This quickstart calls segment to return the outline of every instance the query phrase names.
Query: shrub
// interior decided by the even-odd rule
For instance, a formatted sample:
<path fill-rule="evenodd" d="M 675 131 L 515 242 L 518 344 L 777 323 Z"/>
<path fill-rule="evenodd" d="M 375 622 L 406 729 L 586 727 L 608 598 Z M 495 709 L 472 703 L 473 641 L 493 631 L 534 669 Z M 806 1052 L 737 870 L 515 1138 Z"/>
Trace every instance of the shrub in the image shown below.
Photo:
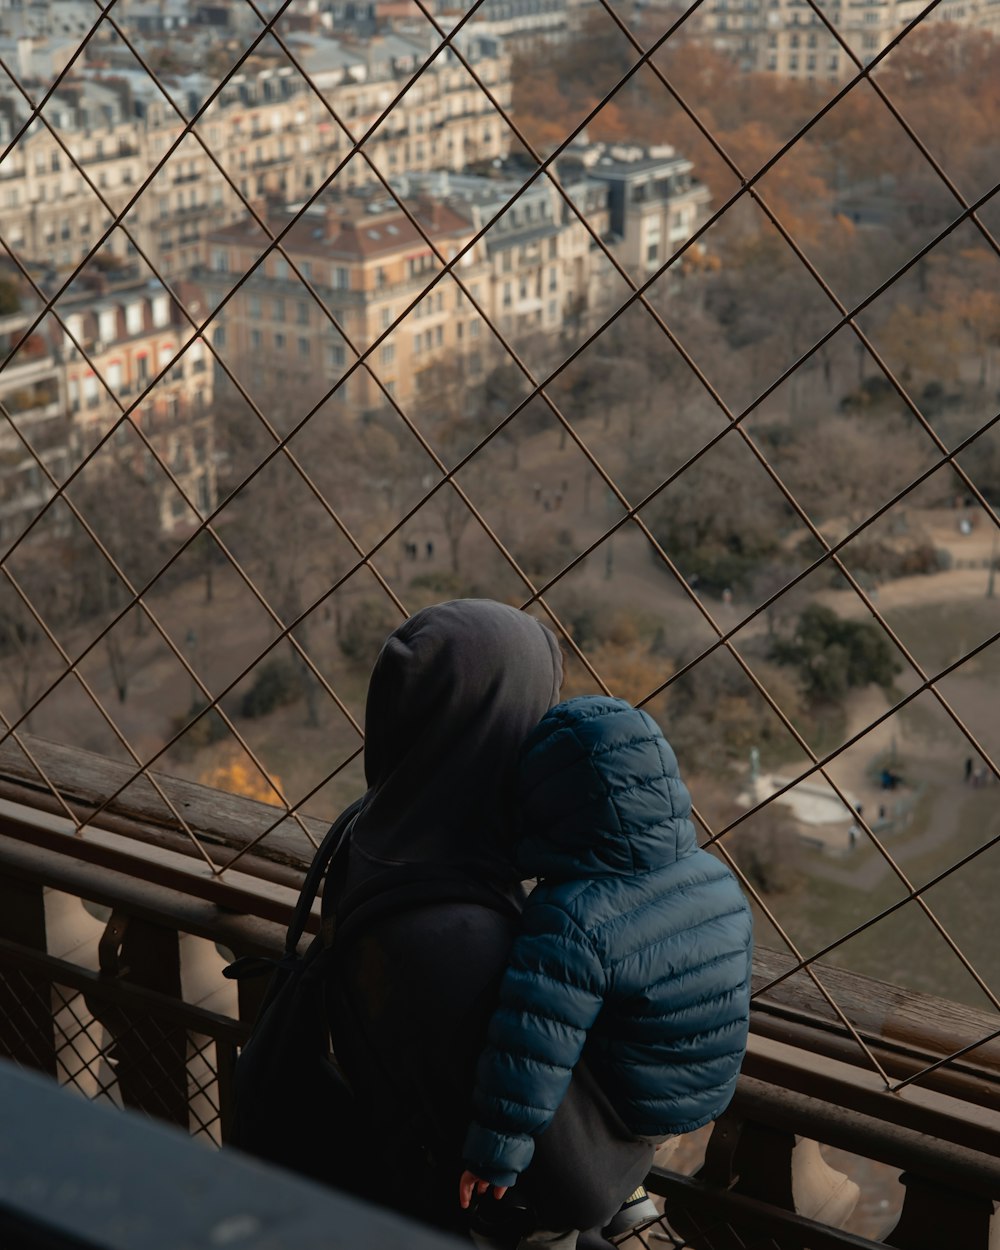
<path fill-rule="evenodd" d="M 240 711 L 242 716 L 248 718 L 257 718 L 267 715 L 278 707 L 293 702 L 303 694 L 303 680 L 299 664 L 289 660 L 272 660 L 261 667 L 255 676 L 253 684 L 243 698 Z"/>
<path fill-rule="evenodd" d="M 387 599 L 364 599 L 354 608 L 348 617 L 340 635 L 339 642 L 343 654 L 350 660 L 360 666 L 371 667 L 387 635 L 399 624 L 399 619 Z"/>
<path fill-rule="evenodd" d="M 794 667 L 798 672 L 804 693 L 814 702 L 839 701 L 852 688 L 863 687 L 872 683 L 888 688 L 901 668 L 884 633 L 875 624 L 842 619 L 827 606 L 812 603 L 800 614 L 793 637 L 786 639 L 774 639 L 769 655 L 779 664 Z"/>

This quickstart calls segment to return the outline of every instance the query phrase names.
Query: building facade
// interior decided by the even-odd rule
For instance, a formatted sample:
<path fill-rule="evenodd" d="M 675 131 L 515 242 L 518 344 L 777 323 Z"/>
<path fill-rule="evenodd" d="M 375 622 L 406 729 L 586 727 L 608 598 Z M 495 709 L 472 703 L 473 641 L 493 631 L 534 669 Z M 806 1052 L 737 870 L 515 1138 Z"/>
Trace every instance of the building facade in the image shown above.
<path fill-rule="evenodd" d="M 343 191 L 369 183 L 374 174 L 363 158 L 352 154 L 355 141 L 371 132 L 363 148 L 368 158 L 384 175 L 440 168 L 460 169 L 473 162 L 501 159 L 509 149 L 509 134 L 488 98 L 451 52 L 436 56 L 414 86 L 401 90 L 430 53 L 431 42 L 391 34 L 354 46 L 320 35 L 290 34 L 287 47 L 314 81 L 313 89 L 285 57 L 258 58 L 230 80 L 199 121 L 196 134 L 177 142 L 181 121 L 161 91 L 140 70 L 86 70 L 58 87 L 45 113 L 53 129 L 30 117 L 27 103 L 12 87 L 0 94 L 0 145 L 17 140 L 0 169 L 0 202 L 6 242 L 22 261 L 68 271 L 95 247 L 115 215 L 128 206 L 125 230 L 112 230 L 105 248 L 119 260 L 140 253 L 167 279 L 187 274 L 200 262 L 205 231 L 246 216 L 245 201 L 266 197 L 285 203 L 309 198 L 328 188 Z M 504 108 L 510 105 L 509 58 L 496 40 L 471 35 L 462 40 L 462 52 Z M 194 113 L 217 83 L 209 75 L 193 73 L 165 80 L 172 98 L 185 117 Z M 152 169 L 158 170 L 139 194 Z"/>
<path fill-rule="evenodd" d="M 735 61 L 743 71 L 771 73 L 784 77 L 840 83 L 858 71 L 844 43 L 865 66 L 927 7 L 918 0 L 818 0 L 818 5 L 844 42 L 837 39 L 806 0 L 715 0 L 698 8 L 692 29 Z M 1000 0 L 946 0 L 927 15 L 927 21 L 954 23 L 1000 36 Z"/>
<path fill-rule="evenodd" d="M 476 229 L 470 219 L 451 205 L 425 199 L 413 209 L 419 229 L 383 194 L 351 195 L 322 210 L 308 210 L 297 217 L 282 240 L 287 259 L 274 251 L 234 293 L 216 320 L 213 339 L 255 399 L 275 387 L 298 396 L 302 412 L 338 384 L 337 399 L 358 413 L 384 406 L 390 397 L 409 404 L 420 387 L 420 374 L 440 358 L 463 355 L 463 344 L 479 342 L 484 333 L 480 319 L 448 276 L 421 298 L 421 293 L 441 266 L 427 240 L 448 260 L 468 245 Z M 207 263 L 200 276 L 211 303 L 217 303 L 232 289 L 233 279 L 259 257 L 259 236 L 241 222 L 212 233 L 207 239 Z M 475 246 L 461 261 L 461 274 L 475 296 L 485 297 L 489 269 L 482 249 Z M 292 212 L 272 213 L 268 223 L 276 233 L 288 227 Z M 366 353 L 367 368 L 352 368 L 359 355 Z"/>
<path fill-rule="evenodd" d="M 0 360 L 5 362 L 0 374 L 0 543 L 5 547 L 20 536 L 35 515 L 56 491 L 49 475 L 61 484 L 70 468 L 70 437 L 62 371 L 46 336 L 37 330 L 27 333 L 34 319 L 34 311 L 26 307 L 0 316 Z"/>
<path fill-rule="evenodd" d="M 193 524 L 194 518 L 184 496 L 204 515 L 216 502 L 216 469 L 214 449 L 214 374 L 209 353 L 169 294 L 159 284 L 132 279 L 98 288 L 71 289 L 58 308 L 66 331 L 60 330 L 57 348 L 63 358 L 66 403 L 74 461 L 86 456 L 120 419 L 123 409 L 132 409 L 130 420 L 144 435 L 180 490 L 144 450 L 139 439 L 125 435 L 113 440 L 114 451 L 149 482 L 156 495 L 161 530 L 168 532 Z M 197 315 L 198 296 L 188 283 L 184 291 L 186 305 Z"/>

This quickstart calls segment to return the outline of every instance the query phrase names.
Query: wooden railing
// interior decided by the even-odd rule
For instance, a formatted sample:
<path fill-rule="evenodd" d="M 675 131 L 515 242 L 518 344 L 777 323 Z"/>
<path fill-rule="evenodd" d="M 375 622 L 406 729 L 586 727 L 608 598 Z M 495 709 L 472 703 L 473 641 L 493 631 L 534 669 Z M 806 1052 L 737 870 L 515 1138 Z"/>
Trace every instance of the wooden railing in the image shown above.
<path fill-rule="evenodd" d="M 132 786 L 78 832 L 38 780 L 38 764 L 80 811 L 97 808 L 116 787 L 121 766 L 89 754 L 27 738 L 34 766 L 18 751 L 0 749 L 0 1054 L 97 1099 L 146 1112 L 218 1144 L 227 1138 L 233 1063 L 256 1012 L 263 983 L 235 985 L 220 976 L 226 960 L 236 955 L 279 953 L 311 837 L 325 831 L 316 821 L 285 822 L 218 878 L 189 838 L 172 827 L 154 790 Z M 662 1201 L 664 1217 L 640 1235 L 645 1243 L 705 1250 L 890 1246 L 903 1250 L 988 1250 L 1000 1185 L 1000 1047 L 995 1016 L 830 967 L 815 968 L 839 1013 L 809 977 L 778 952 L 757 950 L 751 1042 L 736 1099 L 710 1134 L 703 1163 L 693 1175 L 654 1168 L 648 1186 Z M 281 814 L 272 807 L 185 782 L 155 779 L 206 847 L 248 848 Z M 851 1216 L 874 1168 L 902 1182 L 903 1204 L 886 1205 L 883 1227 L 860 1235 Z"/>

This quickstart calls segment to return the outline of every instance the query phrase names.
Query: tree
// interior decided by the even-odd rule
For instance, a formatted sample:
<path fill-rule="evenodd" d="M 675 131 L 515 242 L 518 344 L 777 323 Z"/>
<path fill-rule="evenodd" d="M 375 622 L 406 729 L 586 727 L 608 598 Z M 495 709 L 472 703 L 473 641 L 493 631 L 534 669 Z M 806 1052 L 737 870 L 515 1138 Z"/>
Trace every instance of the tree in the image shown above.
<path fill-rule="evenodd" d="M 30 709 L 51 671 L 62 666 L 61 657 L 49 641 L 42 623 L 58 635 L 59 626 L 66 622 L 69 610 L 65 572 L 56 546 L 46 562 L 33 561 L 24 569 L 11 570 L 10 576 L 0 573 L 0 669 L 11 696 L 16 715 L 6 710 L 6 719 L 10 724 L 24 714 L 26 728 L 31 729 Z M 14 589 L 13 576 L 19 589 Z"/>
<path fill-rule="evenodd" d="M 735 433 L 722 440 L 670 484 L 644 512 L 654 536 L 691 584 L 717 591 L 748 583 L 762 565 L 780 549 L 781 530 L 787 525 L 787 507 L 780 493 Z"/>
<path fill-rule="evenodd" d="M 17 312 L 20 308 L 20 297 L 17 284 L 8 278 L 0 277 L 0 315 L 4 316 Z"/>
<path fill-rule="evenodd" d="M 850 689 L 876 684 L 888 690 L 901 667 L 883 631 L 872 623 L 846 620 L 824 605 L 813 602 L 799 616 L 794 634 L 790 638 L 773 640 L 769 653 L 777 663 L 796 669 L 805 695 L 813 702 L 835 702 L 843 699 Z"/>
<path fill-rule="evenodd" d="M 111 560 L 138 591 L 161 567 L 164 551 L 158 493 L 151 485 L 159 471 L 149 459 L 147 464 L 122 452 L 100 457 L 69 491 L 75 506 L 108 553 L 110 561 L 81 523 L 75 522 L 68 543 L 75 619 L 90 619 L 100 629 L 111 622 L 133 595 Z M 122 618 L 104 633 L 101 643 L 117 698 L 122 703 L 126 702 L 131 681 L 143 662 L 142 650 L 147 618 L 138 604 L 129 610 L 130 620 Z"/>

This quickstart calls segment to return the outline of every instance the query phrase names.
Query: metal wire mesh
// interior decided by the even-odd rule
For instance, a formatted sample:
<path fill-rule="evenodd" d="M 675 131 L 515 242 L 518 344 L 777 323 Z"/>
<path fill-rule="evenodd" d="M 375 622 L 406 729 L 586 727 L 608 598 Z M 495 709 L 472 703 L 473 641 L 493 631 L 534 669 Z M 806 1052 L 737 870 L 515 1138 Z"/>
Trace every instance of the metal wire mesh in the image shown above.
<path fill-rule="evenodd" d="M 103 998 L 100 983 L 95 981 L 89 994 L 10 966 L 0 976 L 0 989 L 6 1009 L 0 1049 L 4 1057 L 29 1067 L 51 1072 L 60 1083 L 93 1100 L 134 1108 L 152 1116 L 184 1125 L 193 1135 L 219 1145 L 222 1137 L 222 1119 L 219 1105 L 217 1038 L 193 1034 L 139 1002 L 128 1008 L 112 1005 Z"/>
<path fill-rule="evenodd" d="M 618 50 L 547 136 L 524 85 L 545 80 L 544 64 L 519 73 L 521 113 L 485 0 L 447 17 L 415 0 L 393 68 L 364 97 L 290 0 L 272 8 L 244 0 L 241 38 L 218 42 L 200 97 L 125 0 L 98 7 L 49 81 L 0 59 L 7 107 L 0 171 L 41 184 L 39 155 L 74 181 L 89 224 L 71 235 L 78 255 L 59 261 L 59 239 L 6 220 L 0 232 L 20 306 L 8 313 L 0 378 L 6 476 L 0 514 L 5 744 L 23 754 L 77 828 L 94 822 L 142 777 L 212 873 L 222 876 L 292 817 L 306 856 L 313 841 L 302 815 L 331 815 L 358 790 L 364 676 L 374 643 L 417 606 L 455 594 L 484 593 L 541 613 L 565 642 L 569 687 L 621 693 L 661 718 L 691 779 L 704 841 L 734 867 L 757 906 L 760 939 L 793 952 L 791 975 L 808 976 L 889 1088 L 893 1083 L 812 965 L 822 956 L 998 1008 L 995 971 L 967 918 L 1000 836 L 978 789 L 1000 776 L 977 685 L 990 689 L 997 512 L 977 467 L 993 455 L 989 388 L 997 311 L 983 296 L 998 255 L 990 173 L 950 173 L 948 154 L 913 121 L 906 79 L 969 47 L 932 24 L 938 0 L 870 46 L 816 0 L 802 9 L 841 67 L 831 83 L 787 100 L 790 114 L 763 145 L 750 128 L 720 136 L 711 90 L 743 91 L 751 117 L 764 80 L 697 82 L 670 54 L 703 47 L 709 7 L 628 12 L 604 0 L 574 8 L 566 26 Z M 892 543 L 928 494 L 962 496 L 952 519 L 977 530 L 979 597 L 948 589 L 922 615 L 871 570 L 872 551 L 900 570 L 920 544 Z M 861 164 L 887 125 L 928 177 L 908 236 L 880 255 L 855 243 L 897 188 L 872 175 L 855 203 L 840 187 L 841 166 Z M 155 774 L 179 772 L 274 803 L 274 823 L 237 853 L 205 844 Z M 631 160 L 668 163 L 676 202 L 695 208 L 672 238 L 633 237 L 610 219 Z M 95 805 L 61 789 L 38 760 L 32 732 L 96 750 L 130 764 L 129 778 Z M 673 151 L 589 146 L 590 128 L 612 134 L 668 102 L 678 135 L 715 174 L 711 210 Z M 65 99 L 126 82 L 143 107 L 104 123 L 114 151 L 88 147 L 66 119 Z M 950 421 L 942 384 L 915 386 L 932 354 L 959 391 L 975 317 L 984 321 L 973 420 Z M 871 671 L 820 712 L 810 698 L 849 644 L 808 606 L 831 601 Z M 913 309 L 934 271 L 965 309 L 955 324 Z M 882 132 L 829 131 L 861 99 Z M 755 321 L 736 282 L 755 263 L 765 276 Z M 841 841 L 842 859 L 794 850 L 802 836 Z M 513 247 L 502 244 L 519 211 L 544 229 Z M 721 545 L 710 524 L 741 495 L 744 505 Z M 954 785 L 924 774 L 935 751 L 954 759 Z M 829 196 L 821 237 L 800 202 Z M 837 168 L 822 188 L 811 171 L 821 147 Z M 855 268 L 830 276 L 830 234 Z M 123 374 L 127 345 L 143 344 L 145 365 Z M 881 421 L 886 447 L 858 435 L 861 422 Z M 107 155 L 129 175 L 115 188 L 101 170 Z M 354 53 L 370 70 L 384 31 Z M 350 241 L 362 279 L 340 262 Z M 887 698 L 870 698 L 877 665 Z"/>

